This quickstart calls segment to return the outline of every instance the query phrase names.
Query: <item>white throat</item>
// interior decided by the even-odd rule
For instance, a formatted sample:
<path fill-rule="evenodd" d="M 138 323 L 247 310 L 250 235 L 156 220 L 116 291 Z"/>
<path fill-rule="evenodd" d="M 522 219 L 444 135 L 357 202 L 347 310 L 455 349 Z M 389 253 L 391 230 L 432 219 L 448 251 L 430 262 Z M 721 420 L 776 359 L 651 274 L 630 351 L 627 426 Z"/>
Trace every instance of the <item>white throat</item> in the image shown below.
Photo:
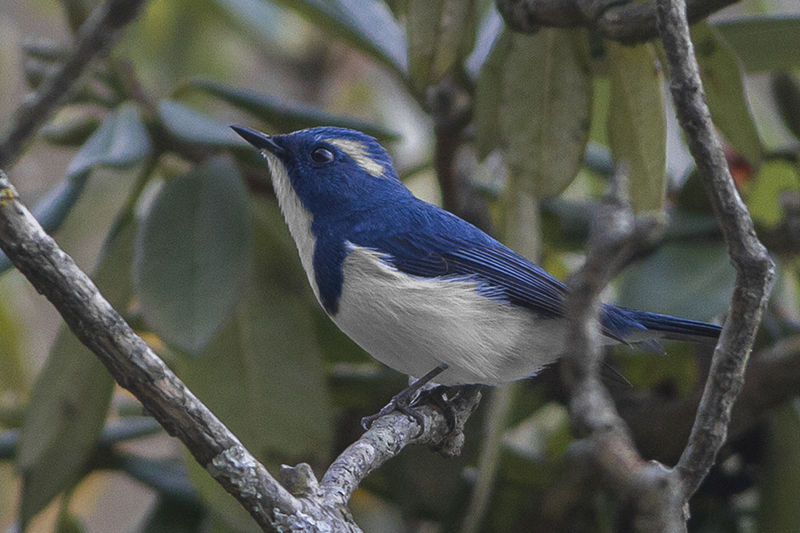
<path fill-rule="evenodd" d="M 266 157 L 271 173 L 273 186 L 279 205 L 292 237 L 296 244 L 301 262 L 313 291 L 319 302 L 320 297 L 313 266 L 313 259 L 315 240 L 311 228 L 313 216 L 302 204 L 299 198 L 294 190 L 285 167 L 277 157 L 263 149 L 262 154 Z"/>

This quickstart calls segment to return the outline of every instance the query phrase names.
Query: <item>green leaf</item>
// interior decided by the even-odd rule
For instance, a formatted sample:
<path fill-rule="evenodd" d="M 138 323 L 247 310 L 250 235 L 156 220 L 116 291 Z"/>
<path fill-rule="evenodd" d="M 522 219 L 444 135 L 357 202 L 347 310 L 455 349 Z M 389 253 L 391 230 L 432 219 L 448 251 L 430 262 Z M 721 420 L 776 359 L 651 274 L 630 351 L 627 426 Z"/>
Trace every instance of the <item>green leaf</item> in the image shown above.
<path fill-rule="evenodd" d="M 692 346 L 684 344 L 668 347 L 668 357 L 641 357 L 641 353 L 636 353 L 636 347 L 622 346 L 615 350 L 615 361 L 622 365 L 617 369 L 638 389 L 662 390 L 667 386 L 679 397 L 686 398 L 697 390 L 698 377 L 697 350 Z"/>
<path fill-rule="evenodd" d="M 59 229 L 74 205 L 76 204 L 82 193 L 88 177 L 85 173 L 71 178 L 67 178 L 53 188 L 37 203 L 32 212 L 36 218 L 42 225 L 45 230 L 49 232 L 54 232 Z"/>
<path fill-rule="evenodd" d="M 409 76 L 414 86 L 420 91 L 431 85 L 438 83 L 441 79 L 459 65 L 471 49 L 475 34 L 475 1 L 435 0 L 409 0 L 407 20 L 409 71 Z"/>
<path fill-rule="evenodd" d="M 245 299 L 240 303 L 234 318 L 213 340 L 199 357 L 177 359 L 176 364 L 177 373 L 197 395 L 242 441 L 249 450 L 270 464 L 327 461 L 333 437 L 333 415 L 326 383 L 325 366 L 315 333 L 314 302 L 303 272 L 299 269 L 286 269 L 287 253 L 296 256 L 293 243 L 287 242 L 285 226 L 277 206 L 271 202 L 260 201 L 253 204 L 254 236 L 253 272 Z M 232 521 L 241 514 L 232 500 L 188 459 L 190 474 L 199 492 L 217 513 Z"/>
<path fill-rule="evenodd" d="M 648 257 L 636 263 L 623 275 L 618 288 L 618 304 L 627 307 L 703 320 L 709 319 L 727 310 L 734 285 L 735 273 L 730 263 L 726 248 L 723 243 L 687 242 L 665 244 Z"/>
<path fill-rule="evenodd" d="M 292 131 L 310 127 L 328 125 L 344 127 L 358 130 L 384 141 L 398 140 L 399 134 L 373 123 L 338 115 L 334 115 L 314 107 L 295 102 L 285 102 L 279 99 L 257 92 L 236 88 L 208 80 L 196 79 L 189 82 L 189 86 L 200 89 L 227 102 L 236 107 L 241 109 L 266 122 L 279 131 Z"/>
<path fill-rule="evenodd" d="M 631 183 L 630 197 L 634 211 L 641 212 L 663 210 L 666 184 L 666 129 L 664 112 L 662 76 L 657 66 L 651 44 L 646 44 L 630 47 L 608 42 L 607 53 L 610 81 L 610 103 L 607 130 L 613 157 L 617 164 L 624 162 L 628 167 Z"/>
<path fill-rule="evenodd" d="M 244 147 L 248 144 L 233 132 L 227 123 L 221 121 L 171 100 L 161 100 L 158 106 L 159 117 L 166 129 L 174 136 L 182 141 L 212 146 L 229 147 Z"/>
<path fill-rule="evenodd" d="M 91 170 L 100 167 L 126 168 L 140 162 L 152 152 L 151 140 L 134 105 L 125 104 L 106 118 L 101 126 L 95 131 L 78 152 L 68 166 L 65 179 L 45 194 L 32 210 L 34 216 L 49 234 L 58 230 L 82 195 Z M 12 265 L 6 256 L 0 251 L 0 273 L 4 272 Z"/>
<path fill-rule="evenodd" d="M 501 134 L 500 112 L 502 101 L 502 89 L 504 81 L 506 61 L 511 50 L 513 37 L 509 34 L 503 34 L 495 42 L 490 54 L 479 71 L 476 83 L 474 107 L 476 130 L 476 146 L 480 159 L 484 158 L 495 149 L 503 146 L 503 140 Z"/>
<path fill-rule="evenodd" d="M 490 7 L 478 24 L 478 27 L 476 31 L 474 48 L 466 59 L 464 66 L 469 75 L 473 80 L 477 79 L 482 68 L 492 52 L 494 46 L 502 32 L 504 25 L 503 21 L 496 9 Z"/>
<path fill-rule="evenodd" d="M 331 420 L 322 358 L 315 338 L 314 303 L 303 271 L 286 269 L 287 254 L 296 255 L 296 250 L 285 248 L 283 220 L 275 204 L 260 201 L 254 208 L 254 253 L 251 279 L 245 297 L 238 307 L 233 320 L 218 334 L 198 358 L 183 358 L 180 365 L 181 377 L 226 422 L 251 450 L 257 453 L 277 453 L 299 460 L 307 456 L 326 456 L 331 437 Z"/>
<path fill-rule="evenodd" d="M 748 73 L 781 70 L 788 70 L 800 67 L 800 16 L 765 16 L 715 22 L 714 26 L 722 36 L 731 46 Z"/>
<path fill-rule="evenodd" d="M 507 161 L 513 179 L 516 179 L 538 199 L 558 195 L 572 182 L 582 164 L 588 136 L 592 89 L 590 74 L 586 64 L 581 58 L 580 48 L 586 33 L 577 30 L 545 29 L 534 35 L 505 34 L 500 41 L 508 39 L 510 43 L 496 43 L 501 53 L 507 47 L 501 69 L 502 81 L 493 90 L 500 92 L 499 123 Z"/>
<path fill-rule="evenodd" d="M 344 40 L 402 74 L 407 72 L 406 39 L 402 28 L 397 22 L 384 2 L 380 0 L 373 0 L 366 2 L 362 0 L 276 0 L 276 2 L 303 15 L 318 27 Z"/>
<path fill-rule="evenodd" d="M 93 168 L 99 166 L 118 168 L 127 168 L 141 161 L 150 154 L 152 148 L 150 139 L 139 115 L 137 108 L 131 104 L 123 104 L 105 119 L 103 123 L 88 140 L 79 151 L 70 163 L 66 173 L 69 179 L 86 173 Z"/>
<path fill-rule="evenodd" d="M 769 161 L 762 166 L 752 184 L 747 190 L 746 201 L 754 220 L 764 226 L 774 228 L 787 216 L 781 201 L 781 194 L 788 193 L 800 194 L 800 170 L 796 165 L 783 161 Z"/>
<path fill-rule="evenodd" d="M 37 378 L 22 428 L 18 450 L 17 463 L 23 480 L 20 520 L 24 526 L 59 493 L 74 486 L 80 479 L 94 450 L 104 422 L 114 385 L 114 381 L 100 362 L 66 327 L 62 325 L 44 367 Z M 130 281 L 129 274 L 135 228 L 129 225 L 107 248 L 108 252 L 99 265 L 94 280 L 107 299 L 117 308 L 124 307 L 130 298 Z"/>
<path fill-rule="evenodd" d="M 41 133 L 46 140 L 52 144 L 64 146 L 70 146 L 79 145 L 85 143 L 101 124 L 99 119 L 95 115 L 83 113 L 84 114 L 74 114 L 64 117 L 59 117 L 52 121 L 42 128 Z"/>
<path fill-rule="evenodd" d="M 262 0 L 212 0 L 216 5 L 233 19 L 239 25 L 255 34 L 265 45 L 280 44 L 284 34 L 280 31 L 285 18 L 279 8 L 272 3 Z"/>
<path fill-rule="evenodd" d="M 743 78 L 738 59 L 724 40 L 720 39 L 714 28 L 704 21 L 692 26 L 692 36 L 700 69 L 703 84 L 714 123 L 738 153 L 756 168 L 760 165 L 762 157 L 762 149 L 760 137 L 748 104 L 743 85 Z"/>
<path fill-rule="evenodd" d="M 80 518 L 70 513 L 67 509 L 63 509 L 59 515 L 57 523 L 55 527 L 54 533 L 85 533 L 87 529 Z"/>
<path fill-rule="evenodd" d="M 194 168 L 186 174 L 170 181 L 161 189 L 146 215 L 137 238 L 134 268 L 135 285 L 146 321 L 166 342 L 192 354 L 200 353 L 229 316 L 240 295 L 247 269 L 250 246 L 250 225 L 248 217 L 247 191 L 235 165 L 229 158 L 216 157 Z"/>
<path fill-rule="evenodd" d="M 248 513 L 238 502 L 235 498 L 222 488 L 196 460 L 187 451 L 183 454 L 189 478 L 197 492 L 205 510 L 208 515 L 206 522 L 209 526 L 207 530 L 213 533 L 260 533 L 262 530 Z"/>
<path fill-rule="evenodd" d="M 100 445 L 109 447 L 121 442 L 137 439 L 160 433 L 163 429 L 154 418 L 147 416 L 128 416 L 109 421 L 105 426 L 100 439 Z"/>

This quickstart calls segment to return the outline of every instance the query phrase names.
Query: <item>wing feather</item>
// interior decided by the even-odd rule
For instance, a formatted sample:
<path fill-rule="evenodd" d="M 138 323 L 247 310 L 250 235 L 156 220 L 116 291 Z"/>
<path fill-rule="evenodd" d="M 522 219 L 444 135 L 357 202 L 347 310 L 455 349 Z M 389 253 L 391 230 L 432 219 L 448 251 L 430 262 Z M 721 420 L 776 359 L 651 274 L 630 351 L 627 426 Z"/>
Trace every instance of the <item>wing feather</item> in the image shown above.
<path fill-rule="evenodd" d="M 546 317 L 563 317 L 563 301 L 566 294 L 566 286 L 541 268 L 498 242 L 486 236 L 477 242 L 470 238 L 465 239 L 462 232 L 459 236 L 404 233 L 382 237 L 375 248 L 385 254 L 385 260 L 399 270 L 410 275 L 429 278 L 471 279 L 478 283 L 478 292 L 484 296 L 506 303 L 520 305 Z"/>
<path fill-rule="evenodd" d="M 532 262 L 502 244 L 474 226 L 430 204 L 425 204 L 421 210 L 418 205 L 399 220 L 387 216 L 372 219 L 374 224 L 363 228 L 350 240 L 355 244 L 371 248 L 383 254 L 384 261 L 406 274 L 423 278 L 448 278 L 462 280 L 474 280 L 477 284 L 477 292 L 483 296 L 508 304 L 521 306 L 545 318 L 560 318 L 564 316 L 564 302 L 567 292 L 566 285 Z M 643 332 L 648 329 L 615 306 L 604 304 L 601 319 L 603 334 L 624 343 L 627 336 L 636 332 Z M 395 204 L 389 212 L 395 216 L 403 210 Z"/>

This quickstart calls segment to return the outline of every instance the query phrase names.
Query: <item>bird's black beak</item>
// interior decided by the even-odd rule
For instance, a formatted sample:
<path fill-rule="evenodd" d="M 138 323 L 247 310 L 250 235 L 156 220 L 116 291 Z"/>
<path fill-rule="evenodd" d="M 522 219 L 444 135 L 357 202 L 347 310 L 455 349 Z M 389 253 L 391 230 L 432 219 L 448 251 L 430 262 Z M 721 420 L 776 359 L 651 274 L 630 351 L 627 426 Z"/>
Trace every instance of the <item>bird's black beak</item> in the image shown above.
<path fill-rule="evenodd" d="M 276 155 L 279 155 L 285 152 L 285 149 L 276 143 L 272 136 L 263 133 L 254 129 L 242 126 L 234 125 L 229 126 L 239 135 L 248 142 L 260 150 L 266 150 Z"/>

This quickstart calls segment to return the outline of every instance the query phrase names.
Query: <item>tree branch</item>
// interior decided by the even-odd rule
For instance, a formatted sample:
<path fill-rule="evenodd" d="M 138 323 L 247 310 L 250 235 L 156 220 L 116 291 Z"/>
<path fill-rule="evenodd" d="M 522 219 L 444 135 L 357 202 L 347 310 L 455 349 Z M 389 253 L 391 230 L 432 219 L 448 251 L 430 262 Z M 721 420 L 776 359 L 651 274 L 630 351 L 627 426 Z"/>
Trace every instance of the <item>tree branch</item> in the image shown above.
<path fill-rule="evenodd" d="M 37 290 L 51 301 L 75 335 L 96 354 L 120 385 L 131 391 L 168 432 L 182 441 L 201 465 L 241 503 L 262 527 L 279 529 L 321 517 L 333 524 L 344 524 L 342 517 L 310 500 L 299 500 L 286 491 L 244 447 L 232 433 L 192 394 L 180 380 L 130 327 L 102 296 L 94 284 L 44 231 L 20 200 L 4 173 L 0 170 L 0 247 Z"/>
<path fill-rule="evenodd" d="M 453 429 L 449 427 L 446 417 L 439 411 L 427 405 L 419 407 L 418 411 L 425 419 L 425 428 L 421 435 L 419 426 L 409 417 L 398 412 L 393 412 L 376 420 L 370 429 L 344 451 L 331 465 L 321 481 L 321 489 L 327 503 L 336 506 L 346 506 L 353 492 L 367 475 L 398 454 L 408 444 L 420 444 L 429 446 L 446 456 L 459 455 L 464 441 L 463 427 L 480 402 L 481 395 L 477 387 L 462 387 L 448 405 L 454 409 L 455 423 Z"/>
<path fill-rule="evenodd" d="M 676 532 L 685 530 L 676 483 L 670 479 L 668 471 L 658 463 L 648 463 L 638 454 L 628 429 L 616 410 L 612 400 L 599 378 L 599 371 L 601 343 L 598 322 L 600 307 L 599 294 L 637 250 L 654 239 L 663 227 L 654 219 L 635 219 L 623 192 L 628 188 L 626 172 L 617 170 L 612 183 L 612 190 L 602 205 L 600 214 L 592 230 L 586 262 L 570 283 L 570 291 L 565 306 L 567 316 L 572 324 L 562 365 L 562 378 L 570 393 L 569 408 L 574 429 L 583 439 L 572 446 L 572 457 L 590 471 L 597 472 L 606 486 L 630 509 L 630 529 L 635 531 L 660 532 Z"/>
<path fill-rule="evenodd" d="M 541 27 L 585 27 L 596 31 L 605 38 L 629 44 L 642 42 L 659 36 L 656 26 L 656 9 L 653 1 L 645 3 L 622 0 L 496 0 L 497 7 L 507 25 L 513 30 L 524 33 L 533 33 Z M 737 0 L 688 0 L 689 20 L 693 23 L 735 2 Z"/>
<path fill-rule="evenodd" d="M 9 126 L 0 139 L 0 168 L 9 168 L 15 163 L 25 145 L 36 132 L 49 118 L 53 110 L 68 97 L 75 82 L 82 74 L 91 61 L 102 52 L 116 39 L 120 30 L 134 19 L 145 0 L 107 0 L 103 5 L 98 7 L 80 28 L 74 50 L 62 65 L 44 80 L 35 94 L 23 103 L 16 111 Z"/>
<path fill-rule="evenodd" d="M 736 282 L 729 314 L 713 357 L 709 374 L 689 441 L 675 469 L 686 501 L 694 493 L 712 465 L 719 449 L 725 441 L 732 407 L 742 387 L 745 369 L 759 323 L 774 281 L 774 265 L 767 252 L 756 236 L 751 218 L 734 185 L 721 146 L 710 117 L 690 36 L 684 0 L 657 0 L 658 27 L 670 67 L 670 87 L 677 115 L 707 190 L 715 213 L 722 229 L 736 273 Z"/>

